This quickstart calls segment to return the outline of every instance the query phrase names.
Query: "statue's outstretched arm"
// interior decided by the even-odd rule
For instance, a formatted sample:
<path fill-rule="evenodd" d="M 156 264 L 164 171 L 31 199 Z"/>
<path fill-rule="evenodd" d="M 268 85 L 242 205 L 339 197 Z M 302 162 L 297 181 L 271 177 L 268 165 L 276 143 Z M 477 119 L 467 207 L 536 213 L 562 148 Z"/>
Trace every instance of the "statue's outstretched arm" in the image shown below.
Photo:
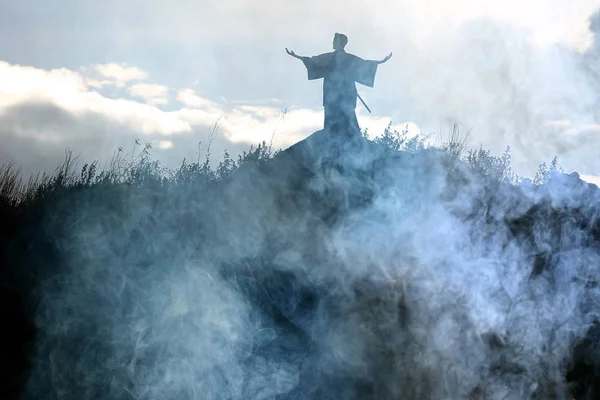
<path fill-rule="evenodd" d="M 388 56 L 387 56 L 383 59 L 379 61 L 378 62 L 377 60 L 378 64 L 382 64 L 388 61 L 392 56 L 392 52 L 390 52 Z"/>
<path fill-rule="evenodd" d="M 308 59 L 309 59 L 309 57 L 305 57 L 297 55 L 293 50 L 288 50 L 286 47 L 285 49 L 287 53 L 288 54 L 293 57 L 301 60 Z"/>

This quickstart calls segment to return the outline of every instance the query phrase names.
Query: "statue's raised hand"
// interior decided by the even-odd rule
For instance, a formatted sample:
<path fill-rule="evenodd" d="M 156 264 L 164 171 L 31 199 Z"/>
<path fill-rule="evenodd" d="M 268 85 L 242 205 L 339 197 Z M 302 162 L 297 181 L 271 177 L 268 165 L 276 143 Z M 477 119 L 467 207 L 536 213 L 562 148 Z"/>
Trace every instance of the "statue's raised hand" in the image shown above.
<path fill-rule="evenodd" d="M 392 52 L 390 52 L 388 56 L 387 56 L 383 59 L 380 61 L 378 62 L 381 64 L 387 62 L 392 56 Z"/>
<path fill-rule="evenodd" d="M 298 58 L 298 57 L 295 53 L 294 51 L 288 50 L 286 47 L 285 49 L 287 53 L 288 54 L 296 58 Z"/>

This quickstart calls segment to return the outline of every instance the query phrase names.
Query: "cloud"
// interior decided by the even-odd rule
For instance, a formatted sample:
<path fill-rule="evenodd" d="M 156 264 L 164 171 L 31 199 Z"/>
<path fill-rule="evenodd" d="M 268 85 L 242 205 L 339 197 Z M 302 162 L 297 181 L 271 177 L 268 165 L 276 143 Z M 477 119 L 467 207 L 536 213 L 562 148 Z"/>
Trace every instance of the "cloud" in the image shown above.
<path fill-rule="evenodd" d="M 122 97 L 110 98 L 96 91 L 97 87 L 87 86 L 85 74 L 63 68 L 48 70 L 0 62 L 0 123 L 0 161 L 9 160 L 21 166 L 26 176 L 42 170 L 51 171 L 63 160 L 65 148 L 71 148 L 77 153 L 81 152 L 83 161 L 96 159 L 107 161 L 117 147 L 130 148 L 135 138 L 141 137 L 142 142 L 153 142 L 157 150 L 173 152 L 165 157 L 172 167 L 189 155 L 189 148 L 196 149 L 197 142 L 205 139 L 208 125 L 214 124 L 218 116 L 205 111 L 205 119 L 186 118 L 186 110 L 164 111 L 153 105 Z M 161 97 L 151 98 L 164 92 L 159 86 L 134 86 L 132 92 L 149 97 L 153 101 L 160 101 Z M 217 153 L 229 148 L 239 151 L 239 147 L 228 142 L 224 136 L 220 136 L 212 146 Z M 165 136 L 182 136 L 176 140 L 165 140 Z"/>
<path fill-rule="evenodd" d="M 600 176 L 588 175 L 580 175 L 580 178 L 583 180 L 596 185 L 596 186 L 600 187 Z"/>
<path fill-rule="evenodd" d="M 138 83 L 140 84 L 135 84 L 129 87 L 129 92 L 133 95 L 145 99 L 149 99 L 157 97 L 163 97 L 167 95 L 168 91 L 168 87 L 164 86 L 165 85 L 142 83 Z"/>
<path fill-rule="evenodd" d="M 52 172 L 63 160 L 66 147 L 72 149 L 75 155 L 80 155 L 80 163 L 99 159 L 101 166 L 109 161 L 117 148 L 122 147 L 126 153 L 133 151 L 135 138 L 140 138 L 141 143 L 153 143 L 152 155 L 170 168 L 176 168 L 184 158 L 195 159 L 204 154 L 208 140 L 208 128 L 200 125 L 190 126 L 190 131 L 183 134 L 171 135 L 167 138 L 159 133 L 141 134 L 140 130 L 107 118 L 101 114 L 91 112 L 75 114 L 49 103 L 29 103 L 16 105 L 3 109 L 0 113 L 0 165 L 9 160 L 20 166 L 25 177 L 44 171 Z M 218 134 L 211 145 L 213 157 L 218 161 L 224 150 L 228 149 L 231 155 L 236 155 L 248 147 L 247 143 L 231 143 L 224 135 Z M 204 143 L 199 147 L 199 142 Z"/>
<path fill-rule="evenodd" d="M 146 100 L 147 104 L 156 105 L 154 106 L 162 105 L 166 105 L 170 102 L 169 101 L 167 98 L 163 98 L 157 97 L 159 98 L 154 98 Z"/>
<path fill-rule="evenodd" d="M 72 94 L 84 92 L 87 88 L 82 77 L 79 73 L 64 68 L 47 71 L 27 66 L 13 65 L 0 61 L 0 74 L 3 78 L 0 82 L 0 107 L 5 107 L 31 100 L 42 101 L 49 101 L 59 98 L 65 103 L 75 103 L 72 98 Z"/>
<path fill-rule="evenodd" d="M 133 85 L 128 88 L 129 93 L 133 96 L 144 99 L 148 104 L 159 105 L 164 105 L 168 103 L 168 99 L 166 97 L 168 94 L 169 90 L 167 86 L 158 84 L 142 83 L 138 83 Z"/>
<path fill-rule="evenodd" d="M 199 96 L 193 89 L 185 88 L 178 91 L 177 100 L 186 107 L 171 111 L 164 111 L 152 105 L 121 97 L 113 98 L 106 97 L 86 84 L 85 75 L 66 69 L 46 70 L 9 64 L 3 61 L 0 65 L 0 73 L 7 78 L 0 82 L 0 112 L 9 107 L 24 104 L 46 102 L 75 116 L 96 115 L 145 135 L 173 135 L 191 132 L 193 126 L 212 126 L 217 120 L 221 120 L 220 126 L 225 136 L 233 142 L 254 143 L 269 139 L 274 131 L 280 128 L 292 135 L 287 139 L 283 139 L 282 146 L 288 146 L 322 127 L 322 112 L 304 109 L 293 108 L 286 114 L 284 123 L 280 107 L 236 105 L 226 108 L 211 100 Z M 169 90 L 166 86 L 157 84 L 135 84 L 127 88 L 130 94 L 146 99 L 161 101 Z"/>
<path fill-rule="evenodd" d="M 218 106 L 212 101 L 198 97 L 191 89 L 185 89 L 180 92 L 179 100 L 197 108 L 183 109 L 178 112 L 182 119 L 192 124 L 209 125 L 218 119 L 220 128 L 229 141 L 233 143 L 255 143 L 265 141 L 269 144 L 273 139 L 273 143 L 279 147 L 284 148 L 291 146 L 308 135 L 323 128 L 323 111 L 298 107 L 294 106 L 284 109 L 275 106 L 237 105 L 227 108 Z M 361 127 L 368 128 L 370 132 L 376 135 L 381 134 L 390 122 L 390 117 L 377 117 L 358 113 L 358 119 Z M 392 124 L 392 129 L 400 131 L 406 128 L 407 123 L 410 127 L 411 134 L 419 134 L 420 130 L 417 124 L 410 122 Z"/>
<path fill-rule="evenodd" d="M 174 145 L 172 141 L 165 140 L 161 140 L 159 141 L 154 141 L 158 148 L 162 150 L 166 150 L 172 148 Z"/>
<path fill-rule="evenodd" d="M 67 147 L 83 152 L 86 159 L 107 159 L 117 147 L 127 146 L 137 137 L 143 136 L 142 141 L 153 142 L 155 148 L 162 151 L 159 156 L 174 166 L 189 154 L 189 149 L 195 149 L 198 142 L 206 141 L 209 130 L 218 121 L 219 139 L 212 147 L 217 153 L 229 148 L 231 154 L 263 141 L 271 143 L 277 148 L 286 148 L 323 127 L 323 111 L 293 106 L 283 110 L 276 99 L 260 105 L 236 104 L 227 105 L 202 97 L 189 87 L 175 90 L 181 108 L 165 111 L 157 108 L 155 104 L 164 104 L 171 89 L 161 84 L 139 83 L 128 86 L 122 96 L 107 97 L 99 91 L 95 81 L 91 85 L 87 74 L 63 68 L 49 70 L 0 62 L 0 75 L 4 77 L 0 82 L 0 139 L 3 144 L 0 159 L 8 159 L 22 165 L 27 175 L 40 170 L 50 170 L 61 162 Z M 383 131 L 390 119 L 358 115 L 362 126 L 375 126 Z M 144 99 L 146 103 L 123 97 L 125 93 Z M 130 74 L 119 78 L 123 83 L 135 74 Z M 129 68 L 133 71 L 142 71 L 137 68 Z"/>
<path fill-rule="evenodd" d="M 110 80 L 118 87 L 122 87 L 130 81 L 143 80 L 148 79 L 148 74 L 144 71 L 136 67 L 129 67 L 125 65 L 113 63 L 109 63 L 107 64 L 103 64 L 95 65 L 94 68 L 100 75 Z"/>
<path fill-rule="evenodd" d="M 20 104 L 47 102 L 75 115 L 81 115 L 89 113 L 100 115 L 109 120 L 126 126 L 143 134 L 160 134 L 167 135 L 190 131 L 190 125 L 178 118 L 176 114 L 160 110 L 154 106 L 123 98 L 112 99 L 104 96 L 98 92 L 90 89 L 85 82 L 84 76 L 77 72 L 65 69 L 57 69 L 48 71 L 0 62 L 0 74 L 6 79 L 0 80 L 0 112 L 8 107 Z"/>
<path fill-rule="evenodd" d="M 101 88 L 105 86 L 111 85 L 114 83 L 110 80 L 99 80 L 90 78 L 86 78 L 85 82 L 88 86 L 96 88 Z"/>
<path fill-rule="evenodd" d="M 207 108 L 205 107 L 215 108 L 216 104 L 209 100 L 201 97 L 196 94 L 193 89 L 189 88 L 185 88 L 178 91 L 177 100 L 181 103 L 190 108 Z"/>

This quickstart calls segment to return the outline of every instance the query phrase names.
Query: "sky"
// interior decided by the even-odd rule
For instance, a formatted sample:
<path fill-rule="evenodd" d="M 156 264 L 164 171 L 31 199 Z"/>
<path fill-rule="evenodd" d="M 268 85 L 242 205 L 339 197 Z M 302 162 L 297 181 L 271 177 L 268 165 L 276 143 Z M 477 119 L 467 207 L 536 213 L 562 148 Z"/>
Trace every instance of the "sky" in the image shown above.
<path fill-rule="evenodd" d="M 330 51 L 334 32 L 348 35 L 347 51 L 366 59 L 380 59 L 393 51 L 393 58 L 378 68 L 374 89 L 358 85 L 358 91 L 373 111 L 370 115 L 360 103 L 357 107 L 359 124 L 375 137 L 391 122 L 399 131 L 408 125 L 410 134 L 429 134 L 442 139 L 458 121 L 470 148 L 483 147 L 498 156 L 510 145 L 514 170 L 522 175 L 533 176 L 540 162 L 550 162 L 555 155 L 566 172 L 578 171 L 587 180 L 600 182 L 600 39 L 600 0 L 461 0 L 449 2 L 444 0 L 300 1 L 250 0 L 88 1 L 0 0 L 0 164 L 13 161 L 26 175 L 43 170 L 52 171 L 62 160 L 68 147 L 83 160 L 108 160 L 119 147 L 131 152 L 135 138 L 153 145 L 152 156 L 173 168 L 185 158 L 193 161 L 207 152 L 211 128 L 218 125 L 218 134 L 211 144 L 211 155 L 218 161 L 225 149 L 234 155 L 264 140 L 284 149 L 323 127 L 322 81 L 308 81 L 303 63 L 285 54 L 285 47 L 307 57 Z"/>

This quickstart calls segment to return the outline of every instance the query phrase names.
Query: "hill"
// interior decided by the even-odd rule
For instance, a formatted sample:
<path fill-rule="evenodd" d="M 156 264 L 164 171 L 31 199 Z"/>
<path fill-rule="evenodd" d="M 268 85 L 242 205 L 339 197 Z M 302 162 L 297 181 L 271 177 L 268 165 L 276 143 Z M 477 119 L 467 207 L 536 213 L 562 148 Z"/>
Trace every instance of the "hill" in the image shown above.
<path fill-rule="evenodd" d="M 14 330 L 3 341 L 13 349 L 11 364 L 29 354 L 21 375 L 14 372 L 12 391 L 23 390 L 25 399 L 395 399 L 399 398 L 440 399 L 565 399 L 597 398 L 600 282 L 600 192 L 574 175 L 555 174 L 546 185 L 509 184 L 478 174 L 461 161 L 433 148 L 404 153 L 362 138 L 342 142 L 322 130 L 264 163 L 247 163 L 223 180 L 198 184 L 148 182 L 138 185 L 107 183 L 58 190 L 24 210 L 5 245 L 4 267 L 11 305 Z"/>

